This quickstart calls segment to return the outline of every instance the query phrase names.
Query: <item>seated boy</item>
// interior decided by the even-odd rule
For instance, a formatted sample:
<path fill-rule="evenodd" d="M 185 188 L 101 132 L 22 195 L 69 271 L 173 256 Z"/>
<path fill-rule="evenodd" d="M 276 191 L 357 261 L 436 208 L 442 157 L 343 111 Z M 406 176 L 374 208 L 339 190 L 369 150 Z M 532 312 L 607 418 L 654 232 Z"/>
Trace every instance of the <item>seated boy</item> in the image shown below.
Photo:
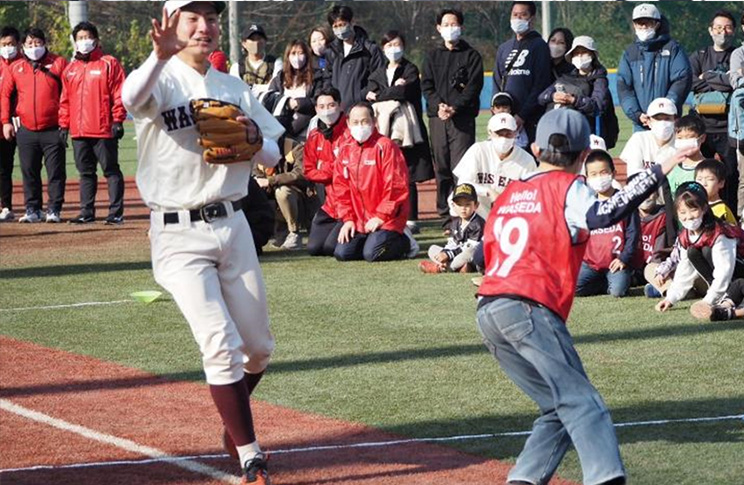
<path fill-rule="evenodd" d="M 700 149 L 706 138 L 705 131 L 705 126 L 701 118 L 695 115 L 686 115 L 678 120 L 676 126 L 676 131 L 675 148 L 679 151 L 690 149 L 697 149 L 693 154 L 685 159 L 682 164 L 676 166 L 667 177 L 671 194 L 675 194 L 678 187 L 685 182 L 690 182 L 695 180 L 695 167 L 705 159 Z"/>
<path fill-rule="evenodd" d="M 708 197 L 711 210 L 716 217 L 732 225 L 736 225 L 736 218 L 731 210 L 721 199 L 720 195 L 725 186 L 726 168 L 722 162 L 714 159 L 705 159 L 696 166 L 695 171 L 695 181 L 701 184 L 706 190 Z"/>
<path fill-rule="evenodd" d="M 622 297 L 626 295 L 631 283 L 632 272 L 630 266 L 637 247 L 640 233 L 640 219 L 636 211 L 625 219 L 609 227 L 591 230 L 585 253 L 578 277 L 576 292 L 576 296 L 588 296 L 608 293 L 615 297 Z M 615 169 L 611 155 L 604 150 L 593 150 L 587 156 L 585 163 L 587 185 L 597 193 L 597 199 L 601 201 L 610 199 L 617 191 L 612 185 L 614 179 Z"/>
<path fill-rule="evenodd" d="M 453 194 L 453 201 L 458 213 L 458 217 L 452 217 L 449 227 L 451 235 L 444 247 L 433 245 L 428 249 L 429 261 L 422 261 L 418 267 L 425 273 L 437 273 L 449 271 L 470 272 L 475 271 L 472 261 L 474 252 L 479 245 L 483 236 L 483 231 L 485 224 L 485 220 L 477 214 L 478 198 L 475 188 L 470 184 L 465 183 L 457 185 Z"/>

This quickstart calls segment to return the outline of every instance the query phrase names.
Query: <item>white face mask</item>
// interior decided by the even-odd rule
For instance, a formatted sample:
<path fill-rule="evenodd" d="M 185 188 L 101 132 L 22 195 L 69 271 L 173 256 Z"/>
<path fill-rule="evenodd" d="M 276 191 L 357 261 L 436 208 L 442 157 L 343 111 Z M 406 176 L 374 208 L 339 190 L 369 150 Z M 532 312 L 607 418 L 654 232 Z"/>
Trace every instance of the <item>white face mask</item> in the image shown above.
<path fill-rule="evenodd" d="M 699 142 L 698 138 L 686 139 L 681 139 L 677 138 L 675 141 L 675 148 L 680 151 L 682 151 L 693 148 L 699 148 Z"/>
<path fill-rule="evenodd" d="M 290 55 L 289 58 L 290 63 L 292 67 L 296 70 L 298 70 L 304 67 L 306 63 L 306 57 L 303 53 L 299 55 Z"/>
<path fill-rule="evenodd" d="M 490 140 L 496 152 L 501 155 L 507 154 L 514 146 L 515 142 L 515 138 L 509 138 L 498 136 Z"/>
<path fill-rule="evenodd" d="M 76 42 L 76 48 L 78 52 L 85 55 L 91 52 L 95 49 L 96 45 L 96 41 L 93 39 L 83 39 Z"/>
<path fill-rule="evenodd" d="M 657 140 L 662 142 L 666 142 L 671 139 L 674 133 L 674 129 L 675 125 L 673 121 L 652 121 L 650 129 L 654 136 Z"/>
<path fill-rule="evenodd" d="M 586 71 L 591 67 L 594 58 L 590 55 L 581 55 L 579 56 L 574 56 L 572 59 L 572 64 L 578 69 Z"/>
<path fill-rule="evenodd" d="M 404 52 L 403 48 L 399 47 L 388 47 L 390 48 L 385 48 L 384 53 L 387 59 L 391 62 L 396 62 L 400 60 L 403 56 Z"/>
<path fill-rule="evenodd" d="M 688 230 L 691 231 L 697 231 L 701 226 L 703 222 L 703 218 L 701 215 L 701 217 L 690 220 L 682 221 L 680 221 L 683 227 Z"/>
<path fill-rule="evenodd" d="M 2 46 L 4 47 L 0 47 L 0 56 L 1 56 L 7 60 L 16 57 L 18 51 L 16 46 Z"/>
<path fill-rule="evenodd" d="M 564 56 L 566 52 L 566 47 L 561 45 L 555 44 L 549 44 L 550 54 L 552 59 L 556 59 L 560 58 Z"/>
<path fill-rule="evenodd" d="M 733 41 L 734 35 L 730 34 L 715 34 L 711 33 L 711 37 L 714 43 L 714 45 L 720 49 L 726 49 L 731 45 Z"/>
<path fill-rule="evenodd" d="M 25 56 L 33 61 L 37 61 L 43 57 L 46 52 L 45 46 L 40 46 L 38 47 L 30 47 L 32 48 L 25 47 L 23 48 Z"/>
<path fill-rule="evenodd" d="M 640 42 L 646 42 L 652 40 L 656 35 L 655 29 L 651 28 L 636 28 L 635 31 L 636 36 Z"/>
<path fill-rule="evenodd" d="M 356 125 L 349 128 L 351 136 L 360 144 L 366 142 L 371 136 L 373 132 L 373 126 L 369 125 Z"/>
<path fill-rule="evenodd" d="M 352 33 L 353 34 L 351 25 L 348 24 L 342 27 L 333 28 L 334 35 L 341 40 L 345 40 L 351 37 Z"/>
<path fill-rule="evenodd" d="M 457 26 L 448 26 L 441 28 L 441 37 L 446 41 L 451 42 L 455 42 L 460 39 L 461 33 L 461 27 Z"/>
<path fill-rule="evenodd" d="M 612 185 L 613 179 L 612 175 L 604 175 L 606 176 L 595 177 L 587 179 L 587 183 L 595 192 L 599 193 L 607 191 Z"/>
<path fill-rule="evenodd" d="M 318 111 L 317 114 L 318 117 L 325 125 L 330 126 L 334 125 L 339 118 L 341 113 L 340 109 L 336 108 L 335 109 L 331 109 L 323 111 Z"/>
<path fill-rule="evenodd" d="M 529 20 L 519 19 L 511 19 L 510 24 L 511 28 L 515 34 L 523 34 L 529 30 Z"/>

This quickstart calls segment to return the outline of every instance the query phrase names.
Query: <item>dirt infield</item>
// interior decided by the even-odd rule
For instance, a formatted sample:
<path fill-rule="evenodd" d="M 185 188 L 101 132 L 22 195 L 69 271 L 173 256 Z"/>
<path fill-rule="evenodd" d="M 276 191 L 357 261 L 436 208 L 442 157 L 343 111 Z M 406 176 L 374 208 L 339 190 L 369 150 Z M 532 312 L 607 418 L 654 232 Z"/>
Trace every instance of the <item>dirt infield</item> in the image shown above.
<path fill-rule="evenodd" d="M 0 481 L 4 484 L 152 484 L 233 483 L 238 471 L 235 463 L 224 457 L 203 457 L 223 454 L 220 446 L 221 424 L 204 385 L 191 382 L 175 382 L 111 363 L 2 337 L 0 341 L 0 405 L 0 440 L 3 444 L 0 469 L 27 469 L 18 471 L 2 471 Z M 467 454 L 442 446 L 421 443 L 375 448 L 341 448 L 332 450 L 302 451 L 298 449 L 326 445 L 344 445 L 382 441 L 401 438 L 365 426 L 300 412 L 260 401 L 255 403 L 254 412 L 259 436 L 266 450 L 279 450 L 270 459 L 274 484 L 405 484 L 459 483 L 482 484 L 503 483 L 509 465 Z M 215 471 L 217 478 L 170 463 L 126 463 L 102 465 L 82 465 L 152 457 L 152 449 L 169 455 L 182 457 L 199 456 L 188 461 Z M 26 468 L 42 465 L 48 468 L 30 470 Z M 556 479 L 553 484 L 570 483 Z"/>

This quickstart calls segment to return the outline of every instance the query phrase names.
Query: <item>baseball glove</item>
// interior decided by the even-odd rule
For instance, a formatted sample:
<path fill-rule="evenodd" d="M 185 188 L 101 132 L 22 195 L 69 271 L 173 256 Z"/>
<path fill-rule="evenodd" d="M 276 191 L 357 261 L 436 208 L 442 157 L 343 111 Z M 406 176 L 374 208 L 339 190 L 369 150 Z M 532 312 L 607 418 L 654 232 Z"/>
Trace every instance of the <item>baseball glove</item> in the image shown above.
<path fill-rule="evenodd" d="M 204 148 L 203 157 L 205 162 L 213 164 L 227 164 L 248 161 L 262 148 L 263 138 L 257 124 L 251 120 L 256 127 L 257 135 L 254 140 L 248 140 L 246 125 L 236 120 L 240 116 L 246 116 L 239 106 L 219 100 L 205 98 L 191 101 L 190 106 L 192 115 L 200 135 L 198 142 L 200 146 Z"/>

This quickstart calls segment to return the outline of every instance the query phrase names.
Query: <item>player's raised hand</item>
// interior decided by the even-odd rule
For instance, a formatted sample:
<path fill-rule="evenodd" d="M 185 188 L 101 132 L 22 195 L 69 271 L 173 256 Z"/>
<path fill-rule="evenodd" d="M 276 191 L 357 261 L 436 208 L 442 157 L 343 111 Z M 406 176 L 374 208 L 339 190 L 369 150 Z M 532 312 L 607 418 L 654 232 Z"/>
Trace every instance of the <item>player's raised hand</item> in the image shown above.
<path fill-rule="evenodd" d="M 691 147 L 686 149 L 678 151 L 671 157 L 662 163 L 662 170 L 665 175 L 669 174 L 674 168 L 699 150 L 697 147 Z"/>
<path fill-rule="evenodd" d="M 152 19 L 152 27 L 150 34 L 153 44 L 153 50 L 157 58 L 161 60 L 167 60 L 182 50 L 187 46 L 187 42 L 179 40 L 177 34 L 177 28 L 180 16 L 180 9 L 176 10 L 173 15 L 169 17 L 165 8 L 163 8 L 162 15 L 162 21 L 158 22 L 156 19 Z"/>

